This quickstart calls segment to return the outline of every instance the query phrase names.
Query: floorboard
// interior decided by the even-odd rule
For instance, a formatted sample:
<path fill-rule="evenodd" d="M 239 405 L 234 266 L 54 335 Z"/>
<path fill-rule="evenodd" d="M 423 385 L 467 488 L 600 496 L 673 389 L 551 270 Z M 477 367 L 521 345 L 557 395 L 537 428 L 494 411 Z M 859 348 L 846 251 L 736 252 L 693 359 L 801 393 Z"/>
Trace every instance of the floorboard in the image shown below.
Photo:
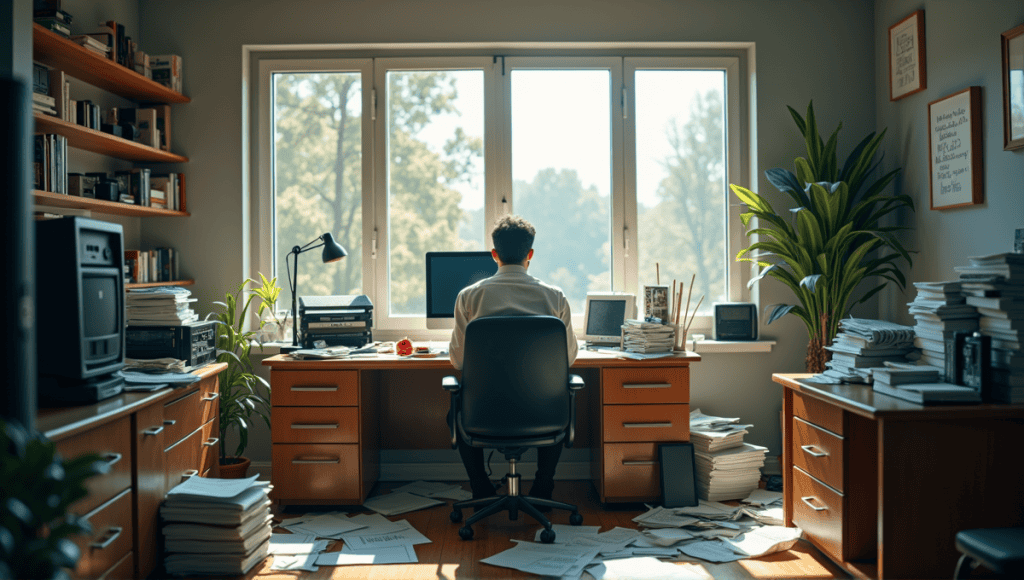
<path fill-rule="evenodd" d="M 521 512 L 517 521 L 509 521 L 506 514 L 496 514 L 474 525 L 475 538 L 471 541 L 462 541 L 458 535 L 459 525 L 449 520 L 450 502 L 446 505 L 388 518 L 394 520 L 406 519 L 418 530 L 430 539 L 433 543 L 415 546 L 419 564 L 322 567 L 316 572 L 276 572 L 270 570 L 270 557 L 240 580 L 477 580 L 535 577 L 515 570 L 483 564 L 479 560 L 512 547 L 511 539 L 532 540 L 540 525 Z M 713 564 L 695 559 L 677 563 L 712 580 L 783 578 L 794 579 L 845 579 L 850 577 L 809 543 L 801 540 L 793 549 L 764 557 L 723 564 Z M 553 498 L 576 504 L 584 518 L 584 525 L 600 525 L 602 532 L 617 526 L 635 528 L 633 517 L 645 511 L 644 505 L 601 505 L 590 481 L 558 481 Z M 569 513 L 556 510 L 548 514 L 553 523 L 568 524 Z M 386 492 L 407 482 L 382 482 L 374 493 Z M 275 517 L 282 518 L 282 509 L 274 506 Z M 291 508 L 283 517 L 294 517 L 298 514 Z M 340 543 L 329 548 L 332 552 L 340 549 Z M 464 518 L 472 514 L 467 509 Z"/>

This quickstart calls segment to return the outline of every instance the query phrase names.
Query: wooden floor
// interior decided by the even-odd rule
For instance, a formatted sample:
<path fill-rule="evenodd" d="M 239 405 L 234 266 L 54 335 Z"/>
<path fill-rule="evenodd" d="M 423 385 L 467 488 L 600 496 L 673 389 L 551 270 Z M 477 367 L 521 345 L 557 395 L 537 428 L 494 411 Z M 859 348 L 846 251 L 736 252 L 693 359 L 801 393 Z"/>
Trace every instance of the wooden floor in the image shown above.
<path fill-rule="evenodd" d="M 428 579 L 460 580 L 502 578 L 541 578 L 515 570 L 482 564 L 479 560 L 513 547 L 512 538 L 531 541 L 539 525 L 521 512 L 518 522 L 509 521 L 506 514 L 496 514 L 474 525 L 475 538 L 471 541 L 460 540 L 457 532 L 459 525 L 449 521 L 450 503 L 445 505 L 388 518 L 394 520 L 406 519 L 433 543 L 415 546 L 419 564 L 322 567 L 316 572 L 275 572 L 270 570 L 271 557 L 245 575 L 245 580 L 393 579 L 397 580 Z M 714 564 L 694 559 L 677 564 L 698 572 L 708 579 L 758 579 L 762 578 L 821 579 L 850 578 L 847 574 L 807 542 L 801 540 L 794 549 L 765 557 L 722 564 Z M 636 528 L 631 519 L 646 509 L 641 505 L 602 507 L 590 481 L 558 481 L 553 498 L 576 504 L 584 518 L 583 525 L 600 525 L 602 532 L 618 526 Z M 275 505 L 274 517 L 295 517 L 304 511 L 290 507 L 283 511 Z M 568 524 L 568 512 L 555 511 L 549 514 L 553 523 Z M 406 482 L 379 483 L 374 494 L 384 492 Z M 340 544 L 331 547 L 330 552 L 340 549 Z"/>

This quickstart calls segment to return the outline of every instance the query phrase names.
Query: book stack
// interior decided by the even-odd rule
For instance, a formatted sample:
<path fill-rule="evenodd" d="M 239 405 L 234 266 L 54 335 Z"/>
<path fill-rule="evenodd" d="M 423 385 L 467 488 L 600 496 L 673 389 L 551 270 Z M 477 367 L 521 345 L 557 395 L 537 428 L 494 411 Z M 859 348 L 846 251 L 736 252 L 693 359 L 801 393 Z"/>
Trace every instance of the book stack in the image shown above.
<path fill-rule="evenodd" d="M 814 379 L 819 382 L 831 382 L 870 383 L 871 368 L 884 366 L 887 361 L 906 362 L 909 356 L 915 353 L 913 327 L 880 320 L 848 318 L 840 321 L 839 330 L 832 344 L 824 348 L 832 352 L 832 358 L 826 365 L 826 370 Z"/>
<path fill-rule="evenodd" d="M 71 40 L 90 51 L 104 58 L 109 58 L 109 47 L 102 41 L 90 35 L 77 35 L 71 36 Z"/>
<path fill-rule="evenodd" d="M 941 382 L 941 371 L 937 368 L 901 366 L 893 366 L 881 369 L 875 369 L 873 373 L 873 391 L 921 404 L 945 402 L 977 402 L 981 400 L 978 389 Z"/>
<path fill-rule="evenodd" d="M 627 319 L 621 327 L 622 333 L 622 343 L 621 347 L 623 351 L 645 354 L 672 352 L 674 344 L 674 327 L 662 324 L 647 322 L 641 320 Z"/>
<path fill-rule="evenodd" d="M 921 349 L 921 363 L 941 369 L 945 368 L 945 357 L 946 341 L 959 332 L 969 332 L 978 328 L 978 314 L 975 307 L 966 303 L 961 281 L 946 281 L 942 282 L 914 282 L 918 292 L 914 301 L 908 304 L 910 313 L 916 319 L 914 345 Z"/>
<path fill-rule="evenodd" d="M 304 349 L 323 349 L 329 347 L 343 347 L 358 348 L 372 342 L 372 303 L 366 295 L 345 295 L 341 296 L 302 296 L 298 298 L 301 344 Z"/>
<path fill-rule="evenodd" d="M 35 23 L 64 37 L 69 37 L 71 34 L 71 29 L 72 15 L 60 9 L 46 8 L 47 9 L 34 10 L 33 19 Z"/>
<path fill-rule="evenodd" d="M 169 286 L 160 287 L 132 289 L 127 292 L 126 305 L 126 326 L 179 326 L 198 320 L 198 315 L 189 305 L 197 300 L 190 298 L 191 292 L 185 288 Z"/>
<path fill-rule="evenodd" d="M 1024 402 L 1024 352 L 1022 348 L 1024 332 L 1024 254 L 998 254 L 989 256 L 969 258 L 969 265 L 955 268 L 960 274 L 967 304 L 976 308 L 978 313 L 978 328 L 980 333 L 991 337 L 992 395 L 995 400 L 1015 403 Z"/>
<path fill-rule="evenodd" d="M 180 280 L 179 273 L 179 253 L 172 248 L 158 248 L 151 250 L 125 250 L 125 266 L 127 270 L 127 281 L 133 283 L 170 282 Z"/>
<path fill-rule="evenodd" d="M 162 520 L 166 555 L 164 561 L 166 573 L 173 575 L 197 575 L 202 574 L 243 575 L 268 556 L 272 525 L 271 504 L 265 485 L 256 482 L 255 476 L 248 479 L 210 479 L 193 477 L 169 491 L 160 509 Z"/>
<path fill-rule="evenodd" d="M 690 434 L 695 452 L 696 482 L 698 497 L 710 501 L 722 501 L 746 498 L 758 486 L 767 448 L 743 442 L 743 437 L 751 425 L 739 424 L 739 418 L 725 418 L 705 415 L 698 409 L 690 413 Z"/>
<path fill-rule="evenodd" d="M 34 182 L 34 189 L 63 194 L 68 194 L 67 169 L 68 141 L 65 136 L 54 134 L 36 134 L 34 138 L 33 166 Z"/>

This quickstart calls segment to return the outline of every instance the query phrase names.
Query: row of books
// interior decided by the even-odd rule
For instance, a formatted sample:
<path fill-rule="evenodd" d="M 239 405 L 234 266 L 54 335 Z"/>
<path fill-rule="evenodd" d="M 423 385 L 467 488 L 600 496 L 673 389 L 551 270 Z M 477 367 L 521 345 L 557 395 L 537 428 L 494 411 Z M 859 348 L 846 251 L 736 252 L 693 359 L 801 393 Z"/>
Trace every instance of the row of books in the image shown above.
<path fill-rule="evenodd" d="M 67 138 L 61 135 L 53 134 L 36 134 L 34 138 L 34 157 L 33 161 L 34 179 L 34 189 L 58 193 L 67 194 L 69 190 L 67 175 Z"/>
<path fill-rule="evenodd" d="M 130 283 L 146 283 L 175 281 L 180 279 L 179 268 L 179 254 L 174 248 L 158 248 L 151 250 L 125 250 L 126 281 Z"/>

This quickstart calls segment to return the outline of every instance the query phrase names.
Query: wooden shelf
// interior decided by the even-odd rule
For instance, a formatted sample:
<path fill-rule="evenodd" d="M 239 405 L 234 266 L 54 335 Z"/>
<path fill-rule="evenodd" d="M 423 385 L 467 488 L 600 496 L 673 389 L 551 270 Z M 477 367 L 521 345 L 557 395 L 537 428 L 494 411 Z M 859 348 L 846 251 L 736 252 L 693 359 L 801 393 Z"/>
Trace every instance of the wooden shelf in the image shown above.
<path fill-rule="evenodd" d="M 166 103 L 189 103 L 190 98 L 91 51 L 37 24 L 33 24 L 33 59 L 41 63 L 63 71 L 71 76 L 107 91 L 135 101 Z"/>
<path fill-rule="evenodd" d="M 68 140 L 68 146 L 130 161 L 182 163 L 188 162 L 188 158 L 96 130 L 87 128 L 37 111 L 35 115 L 35 133 L 53 133 L 65 136 Z"/>
<path fill-rule="evenodd" d="M 38 190 L 33 190 L 34 203 L 41 205 L 77 209 L 82 209 L 104 214 L 139 217 L 187 217 L 191 214 L 186 211 L 174 211 L 160 208 L 139 206 L 131 204 L 60 194 Z"/>
<path fill-rule="evenodd" d="M 125 283 L 125 289 L 131 289 L 148 288 L 164 286 L 190 286 L 194 284 L 194 280 L 188 279 L 190 280 L 183 280 L 163 282 L 137 283 Z"/>

